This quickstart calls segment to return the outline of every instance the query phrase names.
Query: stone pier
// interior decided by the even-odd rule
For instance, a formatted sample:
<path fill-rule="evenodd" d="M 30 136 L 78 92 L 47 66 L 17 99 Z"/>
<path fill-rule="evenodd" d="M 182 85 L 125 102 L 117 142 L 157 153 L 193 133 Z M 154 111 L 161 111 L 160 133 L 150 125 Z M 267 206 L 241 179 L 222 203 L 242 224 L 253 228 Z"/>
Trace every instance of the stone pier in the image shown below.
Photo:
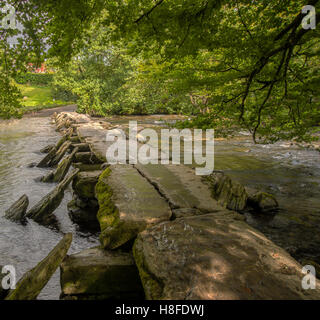
<path fill-rule="evenodd" d="M 243 215 L 227 208 L 228 206 L 214 198 L 209 180 L 205 181 L 195 174 L 193 169 L 180 165 L 145 165 L 137 164 L 109 165 L 106 161 L 106 152 L 112 143 L 106 141 L 106 134 L 113 126 L 106 121 L 71 112 L 54 115 L 54 122 L 58 130 L 64 135 L 70 128 L 73 130 L 71 148 L 82 147 L 76 156 L 74 166 L 81 169 L 73 183 L 73 187 L 76 197 L 73 204 L 85 206 L 88 200 L 96 204 L 96 211 L 91 212 L 90 218 L 99 222 L 101 246 L 67 257 L 61 267 L 61 277 L 62 297 L 76 299 L 98 299 L 134 297 L 140 299 L 206 299 L 210 300 L 233 299 L 320 299 L 320 282 L 316 281 L 317 288 L 313 290 L 303 290 L 301 282 L 304 276 L 301 265 L 286 252 L 246 223 Z M 80 209 L 77 213 L 77 219 L 82 220 Z M 84 222 L 89 218 L 83 217 Z"/>

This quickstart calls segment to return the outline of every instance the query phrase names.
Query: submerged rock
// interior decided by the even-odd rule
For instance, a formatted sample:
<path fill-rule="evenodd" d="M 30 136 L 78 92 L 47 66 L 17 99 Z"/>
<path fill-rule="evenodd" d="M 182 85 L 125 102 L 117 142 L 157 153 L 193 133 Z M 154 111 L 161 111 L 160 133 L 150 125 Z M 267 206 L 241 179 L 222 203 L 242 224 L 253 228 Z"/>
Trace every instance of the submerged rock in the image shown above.
<path fill-rule="evenodd" d="M 263 192 L 259 192 L 255 194 L 248 197 L 248 205 L 256 209 L 260 212 L 274 212 L 277 208 L 278 210 L 279 205 L 276 199 L 273 195 Z"/>
<path fill-rule="evenodd" d="M 62 298 L 72 297 L 78 299 L 142 299 L 144 295 L 138 271 L 133 258 L 132 254 L 120 251 L 108 251 L 97 248 L 92 248 L 76 254 L 68 256 L 61 265 L 61 278 Z"/>
<path fill-rule="evenodd" d="M 45 147 L 40 150 L 41 153 L 49 153 L 54 147 L 55 149 L 55 145 L 49 145 Z"/>
<path fill-rule="evenodd" d="M 215 172 L 203 179 L 208 182 L 210 187 L 212 191 L 212 196 L 218 201 L 220 205 L 231 210 L 240 211 L 244 210 L 247 204 L 248 195 L 244 186 L 237 182 L 233 180 L 222 172 Z"/>
<path fill-rule="evenodd" d="M 234 216 L 231 211 L 226 210 L 220 214 L 216 213 L 178 219 L 174 221 L 164 222 L 147 229 L 139 234 L 135 242 L 133 251 L 147 299 L 182 300 L 244 300 L 320 299 L 320 282 L 317 281 L 316 290 L 302 290 L 301 281 L 305 275 L 302 271 L 302 266 L 287 253 L 268 239 L 261 233 Z"/>
<path fill-rule="evenodd" d="M 26 217 L 34 220 L 39 223 L 46 225 L 52 223 L 52 213 L 57 209 L 61 202 L 64 196 L 64 192 L 67 187 L 74 178 L 78 173 L 80 169 L 75 169 L 69 174 L 65 177 L 63 181 L 58 184 L 53 191 L 52 191 L 41 200 L 31 209 L 27 212 Z"/>
<path fill-rule="evenodd" d="M 136 169 L 129 165 L 115 165 L 106 169 L 101 175 L 95 189 L 96 197 L 99 203 L 99 211 L 97 216 L 100 223 L 101 231 L 100 239 L 104 248 L 113 249 L 118 248 L 136 237 L 138 233 L 142 231 L 149 226 L 164 221 L 169 220 L 171 216 L 171 211 L 168 204 L 148 181 L 140 175 Z"/>
<path fill-rule="evenodd" d="M 29 163 L 27 166 L 27 168 L 33 168 L 37 166 L 37 163 L 35 162 L 31 162 L 33 163 Z"/>
<path fill-rule="evenodd" d="M 55 156 L 56 155 L 57 149 L 54 147 L 37 165 L 37 167 L 41 168 L 46 167 L 48 167 L 50 163 Z"/>
<path fill-rule="evenodd" d="M 20 199 L 13 204 L 9 209 L 5 211 L 5 218 L 17 222 L 21 222 L 25 221 L 25 217 L 27 209 L 29 204 L 29 200 L 27 196 L 25 195 L 23 195 Z"/>
<path fill-rule="evenodd" d="M 72 240 L 72 234 L 68 232 L 64 237 L 57 245 L 49 254 L 45 259 L 41 261 L 38 265 L 26 273 L 19 281 L 16 286 L 15 290 L 11 291 L 5 300 L 33 300 L 37 298 L 41 291 L 48 282 L 65 257 L 70 247 Z"/>

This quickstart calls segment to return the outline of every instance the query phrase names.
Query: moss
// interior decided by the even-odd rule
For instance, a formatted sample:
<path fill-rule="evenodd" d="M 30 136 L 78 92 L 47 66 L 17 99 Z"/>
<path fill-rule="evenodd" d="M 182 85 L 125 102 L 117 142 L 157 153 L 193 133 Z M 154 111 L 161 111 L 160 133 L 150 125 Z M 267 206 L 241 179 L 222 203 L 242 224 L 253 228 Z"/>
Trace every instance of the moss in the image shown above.
<path fill-rule="evenodd" d="M 102 244 L 105 248 L 109 246 L 110 242 L 110 229 L 119 223 L 119 213 L 112 200 L 113 193 L 111 188 L 107 185 L 107 180 L 111 172 L 111 168 L 107 168 L 100 176 L 95 188 L 95 192 L 99 205 L 99 210 L 97 216 L 97 218 L 100 224 L 101 231 L 100 240 Z"/>
<path fill-rule="evenodd" d="M 87 199 L 94 199 L 95 197 L 95 187 L 98 181 L 99 175 L 100 175 L 100 171 L 91 171 L 89 172 L 80 172 L 76 177 L 73 183 L 73 188 L 75 192 L 79 197 Z"/>
<path fill-rule="evenodd" d="M 94 197 L 94 193 L 92 189 L 93 189 L 91 185 L 87 183 L 81 183 L 81 182 L 76 185 L 76 188 L 79 194 L 80 195 L 84 198 L 88 198 L 89 199 Z"/>
<path fill-rule="evenodd" d="M 138 238 L 135 242 L 133 248 L 133 254 L 139 273 L 145 293 L 146 299 L 151 300 L 159 300 L 162 298 L 163 290 L 163 286 L 160 280 L 153 276 L 151 272 L 150 272 L 143 255 L 143 248 L 141 247 L 142 241 Z"/>
<path fill-rule="evenodd" d="M 106 228 L 113 226 L 119 219 L 119 213 L 112 200 L 112 196 L 113 194 L 112 189 L 108 186 L 107 182 L 107 178 L 108 178 L 111 172 L 110 168 L 107 168 L 100 176 L 95 188 L 95 194 L 97 199 L 99 203 L 99 210 L 97 216 L 100 223 L 102 233 Z"/>
<path fill-rule="evenodd" d="M 275 197 L 271 194 L 270 194 L 263 192 L 259 192 L 253 195 L 254 196 L 249 197 L 248 201 L 248 205 L 258 210 L 263 211 L 267 210 L 274 209 L 278 208 L 279 205 Z"/>
<path fill-rule="evenodd" d="M 126 243 L 135 238 L 138 233 L 146 227 L 142 222 L 131 222 L 130 224 L 120 221 L 112 227 L 107 228 L 102 232 L 100 236 L 100 240 L 104 248 L 114 249 L 119 247 Z"/>

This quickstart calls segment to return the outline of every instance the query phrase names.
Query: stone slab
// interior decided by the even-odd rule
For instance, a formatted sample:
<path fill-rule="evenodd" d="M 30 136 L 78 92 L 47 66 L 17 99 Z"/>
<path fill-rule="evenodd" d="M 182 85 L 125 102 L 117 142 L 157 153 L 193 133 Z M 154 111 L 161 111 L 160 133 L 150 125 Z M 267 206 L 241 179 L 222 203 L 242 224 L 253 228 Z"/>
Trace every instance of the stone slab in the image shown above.
<path fill-rule="evenodd" d="M 143 231 L 148 226 L 170 219 L 172 213 L 168 204 L 160 195 L 155 188 L 130 165 L 114 165 L 106 169 L 102 174 L 96 187 L 96 197 L 99 202 L 100 208 L 97 216 L 101 227 L 101 234 L 100 238 L 104 247 L 111 249 L 116 248 L 135 238 L 139 232 Z"/>
<path fill-rule="evenodd" d="M 143 298 L 144 294 L 138 272 L 132 254 L 120 251 L 109 251 L 98 248 L 90 248 L 79 253 L 68 256 L 63 262 L 60 267 L 61 273 L 61 280 L 62 296 L 71 296 L 89 299 L 93 297 L 96 299 L 106 299 Z"/>
<path fill-rule="evenodd" d="M 306 274 L 302 274 L 302 266 L 286 252 L 266 238 L 263 234 L 254 229 L 244 222 L 231 215 L 232 211 L 225 210 L 223 214 L 215 213 L 178 219 L 174 221 L 161 223 L 140 233 L 134 245 L 134 255 L 141 277 L 147 299 L 200 300 L 226 300 L 295 299 L 320 299 L 320 283 L 317 279 L 317 290 L 303 290 L 301 281 Z"/>
<path fill-rule="evenodd" d="M 151 165 L 153 164 L 145 165 L 141 165 L 139 164 L 135 166 L 139 172 L 149 180 L 169 202 L 172 208 L 176 209 L 185 208 L 195 208 L 205 213 L 214 212 L 219 211 L 223 209 L 211 195 L 211 192 L 208 186 L 202 182 L 201 176 L 197 176 L 192 168 L 182 165 L 175 165 L 171 164 L 167 165 Z"/>

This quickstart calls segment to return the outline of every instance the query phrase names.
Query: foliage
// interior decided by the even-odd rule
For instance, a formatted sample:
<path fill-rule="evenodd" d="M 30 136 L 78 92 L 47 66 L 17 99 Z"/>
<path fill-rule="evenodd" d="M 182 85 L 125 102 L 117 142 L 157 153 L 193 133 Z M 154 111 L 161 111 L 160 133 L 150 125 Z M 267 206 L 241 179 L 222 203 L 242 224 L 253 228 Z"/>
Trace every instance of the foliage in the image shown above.
<path fill-rule="evenodd" d="M 26 73 L 20 73 L 22 74 L 19 74 L 15 77 L 15 81 L 20 84 L 28 84 L 38 86 L 46 86 L 50 85 L 53 79 L 53 74 L 46 74 Z"/>
<path fill-rule="evenodd" d="M 109 32 L 100 27 L 97 31 L 94 26 L 88 33 L 89 39 L 86 44 L 78 54 L 67 64 L 60 68 L 54 78 L 54 87 L 62 91 L 70 92 L 78 98 L 77 100 L 79 111 L 97 115 L 120 114 L 141 114 L 181 112 L 184 99 L 179 96 L 171 94 L 166 84 L 161 79 L 154 76 L 157 68 L 163 68 L 154 61 L 147 63 L 146 60 L 139 56 L 133 57 L 128 53 L 128 44 L 119 41 L 111 43 L 109 39 Z"/>
<path fill-rule="evenodd" d="M 33 48 L 27 56 L 40 62 L 46 44 L 50 46 L 49 54 L 57 59 L 61 71 L 55 80 L 57 86 L 78 96 L 79 107 L 84 112 L 99 114 L 126 113 L 178 112 L 196 115 L 199 119 L 192 122 L 196 125 L 211 126 L 228 132 L 229 128 L 239 126 L 250 130 L 256 142 L 293 138 L 306 140 L 314 125 L 319 125 L 320 116 L 319 69 L 319 28 L 306 30 L 302 28 L 302 7 L 307 4 L 316 6 L 319 21 L 320 0 L 205 0 L 128 0 L 119 2 L 115 0 L 27 1 L 15 1 L 25 25 L 26 43 L 22 48 Z M 26 13 L 35 11 L 39 14 L 33 15 Z M 16 50 L 15 60 L 20 56 Z"/>
<path fill-rule="evenodd" d="M 20 103 L 21 99 L 21 94 L 17 87 L 13 84 L 10 81 L 7 77 L 3 77 L 1 78 L 0 79 L 0 92 L 3 94 L 0 94 L 0 118 L 4 118 L 8 119 L 11 117 L 19 117 L 23 114 L 21 109 L 22 107 Z"/>
<path fill-rule="evenodd" d="M 251 131 L 255 141 L 259 141 L 261 137 L 270 142 L 283 138 L 298 137 L 305 140 L 312 125 L 316 125 L 319 118 L 319 92 L 318 88 L 320 77 L 318 70 L 319 64 L 319 30 L 305 30 L 301 28 L 303 16 L 300 12 L 305 4 L 314 4 L 319 10 L 319 1 L 260 1 L 253 4 L 252 1 L 159 1 L 155 4 L 151 1 L 127 1 L 127 6 L 118 6 L 114 3 L 107 23 L 116 24 L 116 37 L 132 37 L 140 44 L 134 47 L 134 51 L 153 52 L 160 52 L 166 61 L 170 60 L 174 65 L 174 71 L 169 75 L 177 87 L 200 99 L 199 109 L 207 114 L 213 126 L 225 123 L 225 119 L 238 123 Z"/>

